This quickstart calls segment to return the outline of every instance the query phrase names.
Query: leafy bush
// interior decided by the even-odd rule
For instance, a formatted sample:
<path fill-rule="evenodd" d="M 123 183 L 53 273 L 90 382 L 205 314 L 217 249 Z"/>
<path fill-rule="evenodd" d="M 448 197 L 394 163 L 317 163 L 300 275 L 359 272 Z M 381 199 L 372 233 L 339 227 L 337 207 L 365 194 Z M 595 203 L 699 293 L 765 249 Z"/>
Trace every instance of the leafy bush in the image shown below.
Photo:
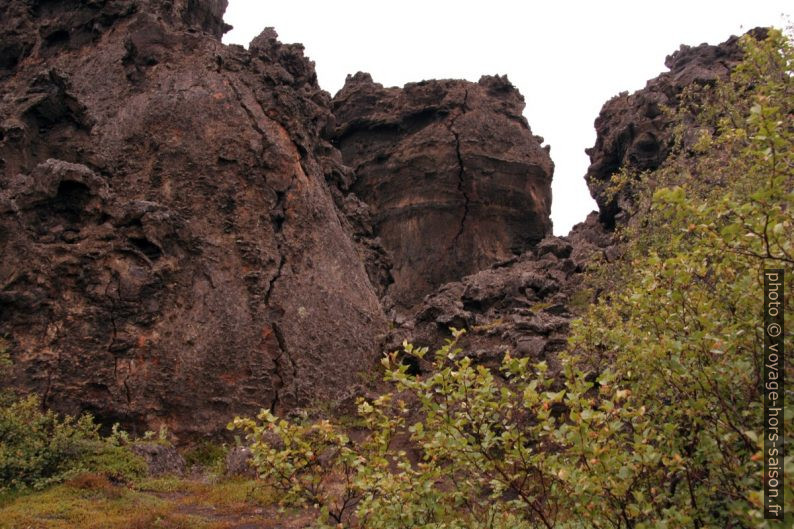
<path fill-rule="evenodd" d="M 115 442 L 113 438 L 92 441 L 88 444 L 86 452 L 75 464 L 75 469 L 82 469 L 103 476 L 116 483 L 132 483 L 144 478 L 148 473 L 148 465 L 142 457 L 132 452 L 128 446 Z"/>
<path fill-rule="evenodd" d="M 39 488 L 64 479 L 73 473 L 75 462 L 88 454 L 91 442 L 99 441 L 97 427 L 89 415 L 78 418 L 68 417 L 61 419 L 52 411 L 42 411 L 39 399 L 33 395 L 0 408 L 0 488 L 14 488 L 32 486 Z"/>
<path fill-rule="evenodd" d="M 360 489 L 350 479 L 361 461 L 357 460 L 357 454 L 348 448 L 349 438 L 338 431 L 327 421 L 312 423 L 295 423 L 279 419 L 268 410 L 264 410 L 257 416 L 262 425 L 251 419 L 237 418 L 229 425 L 230 429 L 241 429 L 249 432 L 253 457 L 252 464 L 258 471 L 281 495 L 281 501 L 285 504 L 317 506 L 322 508 L 325 518 L 332 518 L 338 523 L 347 518 L 355 501 L 359 499 Z M 340 492 L 337 486 L 339 479 L 345 483 L 346 489 Z"/>
<path fill-rule="evenodd" d="M 624 175 L 620 182 L 631 181 L 636 210 L 625 232 L 624 262 L 597 277 L 608 278 L 609 294 L 574 324 L 568 353 L 562 355 L 563 373 L 551 378 L 545 366 L 506 356 L 496 373 L 475 364 L 452 341 L 435 353 L 428 375 L 413 377 L 396 354 L 385 358 L 386 378 L 394 384 L 394 392 L 358 406 L 370 434 L 354 442 L 328 422 L 289 422 L 264 411 L 257 420 L 237 419 L 229 426 L 246 430 L 260 474 L 284 492 L 284 502 L 317 505 L 325 515 L 321 520 L 368 528 L 659 528 L 751 528 L 791 527 L 794 514 L 792 456 L 785 458 L 784 496 L 787 518 L 781 525 L 762 519 L 762 274 L 764 267 L 785 268 L 787 292 L 794 288 L 794 141 L 791 44 L 779 31 L 772 31 L 765 42 L 744 39 L 745 59 L 729 80 L 685 95 L 677 112 L 680 122 L 696 128 L 696 143 L 683 141 L 662 169 L 644 175 Z M 792 321 L 794 297 L 787 296 L 783 313 Z M 405 345 L 405 354 L 427 357 L 429 351 Z M 792 411 L 786 410 L 783 429 L 792 432 Z M 790 349 L 791 331 L 784 337 Z"/>
<path fill-rule="evenodd" d="M 601 471 L 579 467 L 571 482 L 582 502 L 592 502 L 591 515 L 598 520 L 622 512 L 624 527 L 772 527 L 761 518 L 761 471 L 763 335 L 763 268 L 785 268 L 788 292 L 794 284 L 794 241 L 791 236 L 794 219 L 794 181 L 792 53 L 789 41 L 774 30 L 765 43 L 744 39 L 745 59 L 727 83 L 685 95 L 678 121 L 698 128 L 694 145 L 680 144 L 678 153 L 660 170 L 645 176 L 638 187 L 636 217 L 626 231 L 626 261 L 608 303 L 597 304 L 574 328 L 572 366 L 600 373 L 625 393 L 619 412 L 623 423 L 633 425 L 614 434 L 603 427 L 610 418 L 607 411 L 572 405 L 571 418 L 578 426 L 569 439 L 589 438 L 579 451 L 582 461 L 596 460 Z M 791 526 L 791 461 L 786 460 L 786 501 Z M 790 295 L 783 309 L 790 319 L 793 312 Z M 790 430 L 792 414 L 788 411 L 784 420 Z"/>
<path fill-rule="evenodd" d="M 188 468 L 198 466 L 217 474 L 222 474 L 225 469 L 225 459 L 228 451 L 225 445 L 209 441 L 201 441 L 189 448 L 184 453 L 185 462 Z"/>
<path fill-rule="evenodd" d="M 33 396 L 18 398 L 10 391 L 0 393 L 0 492 L 31 487 L 40 489 L 84 472 L 93 472 L 115 481 L 132 481 L 145 475 L 147 468 L 143 459 L 131 452 L 125 445 L 128 440 L 126 434 L 115 427 L 111 436 L 103 438 L 98 434 L 99 427 L 90 415 L 60 417 L 51 410 L 43 410 L 39 397 Z M 0 342 L 0 376 L 11 366 L 4 344 Z"/>
<path fill-rule="evenodd" d="M 372 402 L 359 401 L 359 412 L 370 434 L 355 443 L 327 421 L 292 423 L 263 410 L 258 421 L 237 418 L 229 428 L 246 430 L 258 471 L 270 484 L 282 492 L 284 503 L 320 506 L 324 520 L 368 528 L 421 527 L 552 527 L 565 516 L 562 511 L 566 485 L 560 478 L 554 453 L 559 449 L 555 434 L 564 420 L 562 416 L 564 390 L 553 391 L 555 382 L 547 376 L 543 363 L 531 370 L 526 359 L 504 358 L 499 375 L 483 367 L 473 365 L 452 340 L 434 354 L 432 371 L 426 378 L 408 375 L 408 367 L 396 353 L 384 359 L 387 379 L 395 384 L 395 393 L 382 396 Z M 405 354 L 426 358 L 428 351 L 405 344 Z"/>

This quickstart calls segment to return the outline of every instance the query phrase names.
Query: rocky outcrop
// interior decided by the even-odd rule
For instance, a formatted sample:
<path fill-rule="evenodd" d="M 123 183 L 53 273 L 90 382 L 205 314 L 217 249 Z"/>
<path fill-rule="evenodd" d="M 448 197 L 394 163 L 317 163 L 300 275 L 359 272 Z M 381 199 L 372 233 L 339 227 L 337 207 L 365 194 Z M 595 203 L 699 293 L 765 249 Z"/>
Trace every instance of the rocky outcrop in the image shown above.
<path fill-rule="evenodd" d="M 384 347 L 395 350 L 404 338 L 428 346 L 440 346 L 452 327 L 468 329 L 464 345 L 479 362 L 494 366 L 505 350 L 555 365 L 555 353 L 564 346 L 570 320 L 599 294 L 581 288 L 589 263 L 618 260 L 620 251 L 610 231 L 627 196 L 608 197 L 605 190 L 615 170 L 655 169 L 671 149 L 670 121 L 662 109 L 675 104 L 686 86 L 724 78 L 741 56 L 735 37 L 719 46 L 684 47 L 667 59 L 669 70 L 632 95 L 622 94 L 606 104 L 595 124 L 598 134 L 586 180 L 601 209 L 565 237 L 550 237 L 552 159 L 523 117 L 524 99 L 505 77 L 484 77 L 477 83 L 442 79 L 386 89 L 364 74 L 353 75 L 333 100 L 318 87 L 314 68 L 299 45 L 282 45 L 268 28 L 247 49 L 220 44 L 226 0 L 7 0 L 0 8 L 0 334 L 10 346 L 14 376 L 0 383 L 40 394 L 45 405 L 63 412 L 91 411 L 102 421 L 140 431 L 165 426 L 178 435 L 218 432 L 234 414 L 254 414 L 263 406 L 280 412 L 317 403 L 351 403 L 358 372 L 369 370 Z M 393 317 L 388 335 L 384 305 Z"/>
<path fill-rule="evenodd" d="M 620 221 L 631 202 L 631 186 L 627 185 L 615 195 L 606 193 L 614 174 L 625 167 L 630 174 L 661 167 L 673 148 L 673 116 L 667 111 L 677 107 L 687 87 L 713 84 L 718 80 L 725 80 L 743 57 L 738 37 L 732 37 L 720 45 L 684 46 L 667 58 L 666 64 L 670 70 L 649 81 L 645 88 L 632 94 L 623 93 L 607 102 L 595 122 L 597 137 L 595 146 L 587 151 L 592 161 L 585 179 L 600 208 L 564 237 L 546 237 L 526 252 L 439 287 L 405 316 L 399 316 L 387 342 L 389 350 L 399 350 L 404 339 L 432 348 L 439 347 L 450 336 L 449 327 L 467 329 L 461 345 L 478 362 L 495 367 L 506 350 L 515 355 L 546 361 L 554 368 L 557 351 L 565 347 L 570 321 L 600 295 L 586 288 L 586 271 L 591 264 L 608 264 L 621 259 L 621 243 L 611 230 Z M 693 128 L 680 135 L 685 149 L 697 139 Z M 756 38 L 766 38 L 766 29 L 755 29 L 749 33 Z"/>
<path fill-rule="evenodd" d="M 450 327 L 467 330 L 460 344 L 476 362 L 493 367 L 498 366 L 505 352 L 520 357 L 528 357 L 535 361 L 546 361 L 552 368 L 556 368 L 556 353 L 565 347 L 571 320 L 596 299 L 597 293 L 581 288 L 587 267 L 597 262 L 612 262 L 619 257 L 619 249 L 612 234 L 598 221 L 598 214 L 593 212 L 586 221 L 575 226 L 567 237 L 549 236 L 523 254 L 443 286 L 429 296 L 407 317 L 399 319 L 397 327 L 389 334 L 388 350 L 399 350 L 404 339 L 419 345 L 437 348 L 450 336 Z"/>
<path fill-rule="evenodd" d="M 661 166 L 673 146 L 672 116 L 665 111 L 677 107 L 683 90 L 692 85 L 707 85 L 715 83 L 719 79 L 727 79 L 732 69 L 743 58 L 738 37 L 734 36 L 719 45 L 682 46 L 679 50 L 666 58 L 665 64 L 670 70 L 648 81 L 646 87 L 631 94 L 624 92 L 605 103 L 595 123 L 597 138 L 594 146 L 586 150 L 591 162 L 586 177 L 591 194 L 598 204 L 602 221 L 609 226 L 614 225 L 616 217 L 623 211 L 622 202 L 629 199 L 630 187 L 617 194 L 611 194 L 607 192 L 612 176 L 622 168 L 635 172 L 655 169 Z M 765 38 L 766 30 L 758 28 L 749 33 L 756 38 Z"/>
<path fill-rule="evenodd" d="M 148 468 L 148 474 L 152 476 L 175 475 L 184 475 L 187 466 L 185 461 L 181 454 L 172 445 L 161 443 L 154 441 L 138 441 L 129 445 L 130 451 L 139 456 L 145 461 Z"/>
<path fill-rule="evenodd" d="M 245 48 L 220 44 L 226 0 L 57 0 L 10 0 L 2 4 L 0 66 L 0 332 L 8 340 L 16 371 L 10 383 L 41 394 L 46 405 L 64 412 L 92 411 L 104 422 L 120 421 L 138 431 L 165 425 L 177 434 L 218 431 L 235 414 L 251 414 L 263 407 L 281 409 L 345 395 L 349 379 L 376 359 L 385 321 L 371 277 L 388 283 L 388 264 L 370 230 L 367 207 L 328 183 L 352 179 L 337 150 L 321 137 L 331 119 L 329 96 L 318 87 L 313 66 L 298 45 L 282 45 L 270 29 Z"/>
<path fill-rule="evenodd" d="M 355 177 L 351 190 L 372 209 L 375 231 L 392 259 L 394 283 L 389 292 L 400 307 L 411 307 L 437 287 L 524 252 L 552 231 L 550 219 L 552 164 L 547 147 L 541 147 L 542 138 L 533 135 L 523 115 L 524 99 L 505 77 L 483 77 L 478 83 L 450 80 L 410 83 L 401 88 L 386 88 L 372 81 L 368 74 L 359 73 L 348 78 L 344 88 L 333 98 L 333 110 L 336 120 L 332 141 L 340 148 L 345 163 L 354 169 Z"/>

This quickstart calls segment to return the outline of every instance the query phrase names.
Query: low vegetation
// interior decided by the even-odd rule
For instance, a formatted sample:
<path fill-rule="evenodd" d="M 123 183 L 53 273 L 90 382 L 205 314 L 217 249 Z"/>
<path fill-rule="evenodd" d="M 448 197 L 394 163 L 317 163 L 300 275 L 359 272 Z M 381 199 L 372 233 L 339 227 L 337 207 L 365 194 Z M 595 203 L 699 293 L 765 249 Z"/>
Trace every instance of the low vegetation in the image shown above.
<path fill-rule="evenodd" d="M 125 447 L 126 437 L 114 430 L 114 434 L 107 437 L 100 436 L 99 427 L 90 415 L 60 417 L 53 411 L 43 410 L 39 399 L 34 396 L 20 398 L 10 391 L 0 393 L 0 495 L 28 489 L 39 490 L 86 472 L 97 472 L 117 482 L 126 482 L 142 476 L 147 471 L 145 462 Z M 4 346 L 0 341 L 0 377 L 10 365 Z"/>
<path fill-rule="evenodd" d="M 124 485 L 113 483 L 101 474 L 88 473 L 79 475 L 63 483 L 38 492 L 19 493 L 0 499 L 0 529 L 25 529 L 29 528 L 64 529 L 82 528 L 93 529 L 232 529 L 240 527 L 259 527 L 259 521 L 273 519 L 277 514 L 290 528 L 290 518 L 305 522 L 307 515 L 302 513 L 278 513 L 270 507 L 275 501 L 272 490 L 257 481 L 232 479 L 206 483 L 192 479 L 175 476 L 143 479 L 138 482 Z"/>
<path fill-rule="evenodd" d="M 0 397 L 0 529 L 71 529 L 77 527 L 95 529 L 232 529 L 266 517 L 266 509 L 276 502 L 273 489 L 256 480 L 224 476 L 226 447 L 216 443 L 204 442 L 186 450 L 185 458 L 197 477 L 173 476 L 149 477 L 147 462 L 130 450 L 134 443 L 167 443 L 167 431 L 149 432 L 137 440 L 115 426 L 109 436 L 100 435 L 99 426 L 90 415 L 62 417 L 51 411 L 45 411 L 36 397 L 19 397 L 7 390 Z M 0 342 L 0 369 L 8 369 L 10 364 Z"/>

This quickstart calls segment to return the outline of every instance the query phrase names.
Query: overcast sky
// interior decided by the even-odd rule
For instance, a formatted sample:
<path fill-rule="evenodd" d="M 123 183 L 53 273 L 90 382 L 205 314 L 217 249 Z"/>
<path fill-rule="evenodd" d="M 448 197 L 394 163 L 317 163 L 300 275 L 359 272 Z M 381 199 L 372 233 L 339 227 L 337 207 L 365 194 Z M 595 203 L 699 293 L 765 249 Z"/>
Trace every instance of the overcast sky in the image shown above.
<path fill-rule="evenodd" d="M 593 123 L 603 103 L 623 90 L 634 91 L 664 70 L 664 58 L 681 44 L 718 43 L 758 25 L 789 26 L 783 14 L 792 12 L 788 1 L 772 0 L 717 1 L 667 0 L 662 2 L 616 1 L 564 1 L 524 2 L 504 0 L 473 1 L 405 0 L 384 3 L 372 0 L 281 0 L 277 2 L 258 0 L 231 0 L 224 19 L 235 28 L 226 35 L 223 42 L 247 45 L 264 27 L 274 26 L 282 42 L 303 42 L 308 57 L 315 61 L 320 86 L 334 95 L 342 86 L 347 74 L 363 71 L 371 73 L 374 80 L 386 86 L 401 86 L 408 82 L 437 78 L 459 78 L 476 81 L 484 74 L 506 74 L 527 100 L 525 113 L 534 133 L 545 137 L 555 164 L 552 216 L 555 234 L 563 235 L 596 207 L 583 180 L 589 161 L 583 150 L 595 142 Z"/>

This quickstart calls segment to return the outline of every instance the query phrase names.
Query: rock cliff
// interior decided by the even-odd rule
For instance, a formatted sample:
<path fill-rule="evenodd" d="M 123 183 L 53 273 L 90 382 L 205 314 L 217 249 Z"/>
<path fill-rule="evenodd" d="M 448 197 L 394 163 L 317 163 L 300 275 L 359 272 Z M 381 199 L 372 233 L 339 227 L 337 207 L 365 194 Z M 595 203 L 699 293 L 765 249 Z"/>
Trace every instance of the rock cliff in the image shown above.
<path fill-rule="evenodd" d="M 623 166 L 639 170 L 659 167 L 670 149 L 671 131 L 662 107 L 674 104 L 685 86 L 724 77 L 740 57 L 735 38 L 719 46 L 684 47 L 668 59 L 670 70 L 633 95 L 622 94 L 606 104 L 595 124 L 598 134 L 586 180 L 601 209 L 565 237 L 552 237 L 550 220 L 552 164 L 548 150 L 523 117 L 524 99 L 505 77 L 484 77 L 477 83 L 453 80 L 427 81 L 387 89 L 361 73 L 352 76 L 333 99 L 318 86 L 314 68 L 299 45 L 283 45 L 268 28 L 246 48 L 220 44 L 226 0 L 6 0 L 0 8 L 0 332 L 14 363 L 13 377 L 0 383 L 42 395 L 44 405 L 63 412 L 92 411 L 105 425 L 117 421 L 137 431 L 167 426 L 181 436 L 219 432 L 233 415 L 342 401 L 356 390 L 357 373 L 369 371 L 381 353 L 407 339 L 438 346 L 450 326 L 468 328 L 467 349 L 483 363 L 495 363 L 504 349 L 554 363 L 554 352 L 564 346 L 570 318 L 593 297 L 579 287 L 589 262 L 615 259 L 619 253 L 610 230 L 622 206 L 603 192 L 614 172 Z"/>
<path fill-rule="evenodd" d="M 665 111 L 677 108 L 684 89 L 692 85 L 710 85 L 719 79 L 727 79 L 731 71 L 742 58 L 738 37 L 734 36 L 719 45 L 702 44 L 697 46 L 682 45 L 680 49 L 666 58 L 665 64 L 670 70 L 648 81 L 644 88 L 631 94 L 624 92 L 614 97 L 604 104 L 594 124 L 597 135 L 595 146 L 586 150 L 591 162 L 585 177 L 592 195 L 599 207 L 601 221 L 610 226 L 614 225 L 616 216 L 622 211 L 621 202 L 627 198 L 628 191 L 612 196 L 607 191 L 612 175 L 623 167 L 633 172 L 657 169 L 664 162 L 673 145 L 672 117 Z M 766 29 L 757 28 L 748 32 L 757 38 L 765 38 Z"/>
<path fill-rule="evenodd" d="M 582 287 L 587 267 L 597 262 L 613 262 L 620 254 L 612 233 L 598 221 L 598 216 L 594 211 L 584 222 L 576 225 L 566 237 L 547 236 L 534 247 L 519 255 L 442 286 L 424 299 L 407 317 L 398 318 L 387 342 L 387 349 L 399 350 L 404 339 L 416 344 L 439 348 L 450 335 L 450 327 L 467 330 L 460 344 L 476 362 L 495 367 L 499 365 L 505 352 L 521 357 L 530 357 L 534 361 L 545 361 L 554 369 L 558 367 L 556 353 L 565 347 L 571 319 L 579 315 L 584 308 L 595 300 L 597 294 Z"/>
<path fill-rule="evenodd" d="M 437 287 L 524 252 L 551 232 L 550 212 L 553 165 L 548 149 L 541 146 L 543 139 L 533 135 L 523 113 L 524 99 L 505 77 L 483 77 L 478 83 L 450 80 L 411 83 L 402 88 L 386 88 L 372 81 L 368 73 L 351 76 L 332 102 L 336 123 L 332 140 L 340 148 L 344 162 L 354 170 L 353 192 L 372 208 L 374 228 L 392 259 L 394 284 L 389 291 L 399 306 L 411 307 Z"/>
<path fill-rule="evenodd" d="M 138 430 L 166 425 L 179 434 L 218 431 L 235 413 L 255 414 L 262 406 L 283 409 L 345 394 L 354 375 L 376 361 L 386 322 L 368 273 L 388 275 L 377 241 L 369 236 L 367 207 L 329 187 L 327 181 L 349 178 L 338 152 L 320 134 L 331 118 L 329 96 L 318 87 L 312 63 L 303 56 L 301 45 L 280 45 L 271 29 L 253 41 L 249 49 L 220 44 L 226 0 L 154 1 L 11 0 L 3 3 L 0 94 L 0 334 L 9 344 L 15 367 L 14 384 L 43 395 L 45 405 L 64 412 L 93 411 L 103 422 L 119 421 Z"/>
<path fill-rule="evenodd" d="M 389 349 L 397 350 L 404 339 L 437 348 L 450 336 L 449 327 L 468 329 L 461 344 L 479 362 L 495 366 L 504 351 L 545 361 L 554 368 L 557 351 L 565 347 L 570 321 L 598 297 L 583 287 L 588 266 L 597 262 L 608 264 L 620 258 L 621 244 L 612 231 L 617 221 L 626 221 L 626 207 L 631 199 L 631 185 L 626 186 L 617 195 L 608 195 L 607 190 L 616 172 L 626 169 L 632 173 L 656 169 L 664 163 L 673 146 L 672 118 L 666 111 L 676 107 L 684 90 L 691 85 L 709 85 L 726 78 L 743 56 L 736 36 L 719 45 L 683 46 L 665 61 L 670 70 L 647 82 L 646 87 L 632 94 L 623 93 L 606 102 L 595 122 L 597 137 L 595 146 L 586 150 L 592 160 L 585 179 L 600 208 L 564 237 L 547 237 L 520 255 L 480 268 L 476 272 L 439 287 L 403 316 L 399 316 L 387 342 Z M 749 33 L 757 38 L 764 38 L 766 30 L 756 29 Z M 683 131 L 685 141 L 694 141 L 694 136 Z"/>

